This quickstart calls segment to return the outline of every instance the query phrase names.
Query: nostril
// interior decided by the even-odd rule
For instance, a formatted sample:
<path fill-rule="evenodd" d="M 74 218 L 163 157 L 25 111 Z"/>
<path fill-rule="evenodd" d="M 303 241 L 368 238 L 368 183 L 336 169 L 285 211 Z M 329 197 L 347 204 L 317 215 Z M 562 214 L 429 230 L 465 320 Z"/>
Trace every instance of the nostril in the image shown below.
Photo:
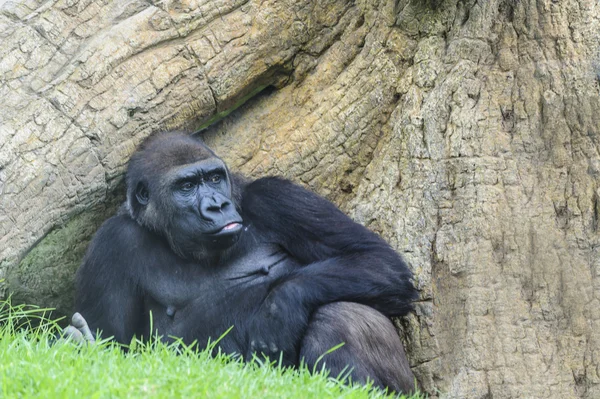
<path fill-rule="evenodd" d="M 220 204 L 219 203 L 211 204 L 206 207 L 206 210 L 210 212 L 221 212 L 230 206 L 230 203 L 228 202 L 224 202 Z"/>

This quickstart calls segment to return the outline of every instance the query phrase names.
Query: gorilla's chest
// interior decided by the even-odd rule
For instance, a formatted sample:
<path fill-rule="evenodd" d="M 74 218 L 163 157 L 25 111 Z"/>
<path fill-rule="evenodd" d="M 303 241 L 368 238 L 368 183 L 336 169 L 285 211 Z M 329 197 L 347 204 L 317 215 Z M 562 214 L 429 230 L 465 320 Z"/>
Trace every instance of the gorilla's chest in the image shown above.
<path fill-rule="evenodd" d="M 298 266 L 297 262 L 278 246 L 270 244 L 260 244 L 247 251 L 242 255 L 231 259 L 224 264 L 217 267 L 202 267 L 194 264 L 178 265 L 157 265 L 153 270 L 149 270 L 142 283 L 144 295 L 151 304 L 152 308 L 158 307 L 170 314 L 184 309 L 190 306 L 205 308 L 219 308 L 225 311 L 234 302 L 243 303 L 243 297 L 254 297 L 266 294 L 266 289 L 271 282 L 289 273 Z"/>

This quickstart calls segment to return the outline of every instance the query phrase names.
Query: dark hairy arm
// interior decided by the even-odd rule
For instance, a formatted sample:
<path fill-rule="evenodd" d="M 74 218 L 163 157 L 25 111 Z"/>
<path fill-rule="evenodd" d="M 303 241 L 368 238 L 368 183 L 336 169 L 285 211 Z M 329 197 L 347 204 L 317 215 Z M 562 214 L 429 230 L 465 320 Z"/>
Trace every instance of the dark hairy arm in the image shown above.
<path fill-rule="evenodd" d="M 401 316 L 409 312 L 418 294 L 411 281 L 412 274 L 403 260 L 388 244 L 377 235 L 349 218 L 327 200 L 284 179 L 271 177 L 257 180 L 246 187 L 242 203 L 243 212 L 270 241 L 277 242 L 304 265 L 273 284 L 269 294 L 258 315 L 255 335 L 265 335 L 269 328 L 261 328 L 260 323 L 271 321 L 281 329 L 272 331 L 290 330 L 286 339 L 297 343 L 312 312 L 321 305 L 338 301 L 356 302 L 371 306 L 387 316 Z M 272 335 L 263 344 L 259 341 L 255 349 L 269 354 L 271 341 L 285 342 Z M 272 346 L 277 348 L 293 352 L 292 348 L 279 348 L 279 344 Z"/>
<path fill-rule="evenodd" d="M 139 234 L 139 227 L 125 215 L 114 217 L 106 221 L 97 232 L 90 245 L 81 266 L 76 274 L 76 310 L 84 317 L 93 333 L 99 330 L 104 338 L 113 337 L 115 341 L 125 344 L 129 344 L 138 327 L 140 317 L 142 313 L 142 300 L 136 289 L 136 283 L 131 276 L 130 268 L 135 267 L 136 254 L 132 252 L 140 249 L 130 244 L 138 241 L 135 236 Z"/>

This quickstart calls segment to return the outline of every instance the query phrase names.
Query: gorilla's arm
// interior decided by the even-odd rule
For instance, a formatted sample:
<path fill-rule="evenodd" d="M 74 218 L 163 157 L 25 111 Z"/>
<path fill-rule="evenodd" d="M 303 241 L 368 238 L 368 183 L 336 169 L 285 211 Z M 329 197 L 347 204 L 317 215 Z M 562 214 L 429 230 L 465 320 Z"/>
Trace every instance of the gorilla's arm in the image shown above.
<path fill-rule="evenodd" d="M 311 293 L 303 300 L 314 306 L 341 300 L 359 302 L 373 307 L 389 316 L 401 316 L 411 310 L 411 302 L 417 298 L 417 292 L 411 282 L 411 273 L 399 255 L 381 238 L 361 225 L 354 222 L 328 201 L 284 179 L 271 177 L 258 180 L 247 186 L 242 205 L 243 212 L 248 214 L 253 224 L 285 248 L 293 257 L 308 265 L 287 276 L 279 285 L 289 282 L 295 285 L 307 285 L 310 289 L 299 291 Z"/>
<path fill-rule="evenodd" d="M 271 240 L 279 243 L 294 257 L 307 266 L 303 266 L 274 284 L 267 299 L 259 312 L 254 330 L 249 332 L 251 342 L 255 341 L 254 349 L 269 354 L 271 346 L 285 352 L 292 352 L 292 348 L 282 348 L 277 344 L 285 344 L 285 339 L 294 342 L 301 336 L 309 316 L 318 306 L 337 301 L 356 302 L 371 306 L 388 316 L 401 316 L 411 310 L 411 302 L 419 296 L 411 281 L 411 273 L 399 255 L 381 238 L 345 215 L 330 202 L 284 179 L 270 177 L 257 180 L 247 186 L 243 195 L 242 210 L 256 227 Z"/>
<path fill-rule="evenodd" d="M 136 245 L 140 240 L 140 228 L 126 216 L 115 216 L 104 223 L 96 234 L 89 247 L 83 262 L 76 275 L 77 282 L 76 309 L 84 317 L 93 333 L 100 329 L 104 338 L 113 337 L 118 342 L 128 345 L 139 326 L 140 318 L 143 312 L 142 305 L 142 299 L 136 288 L 136 283 L 131 277 L 131 271 L 136 265 L 139 255 L 134 252 L 141 250 Z"/>

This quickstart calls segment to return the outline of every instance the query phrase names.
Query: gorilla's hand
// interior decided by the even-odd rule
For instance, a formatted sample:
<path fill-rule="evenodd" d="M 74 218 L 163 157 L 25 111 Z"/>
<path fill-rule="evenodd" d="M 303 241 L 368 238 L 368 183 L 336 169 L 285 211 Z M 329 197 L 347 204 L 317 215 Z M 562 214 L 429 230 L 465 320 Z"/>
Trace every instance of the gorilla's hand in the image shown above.
<path fill-rule="evenodd" d="M 298 358 L 298 351 L 308 323 L 309 312 L 289 295 L 286 295 L 280 287 L 270 293 L 256 313 L 252 316 L 247 329 L 247 347 L 246 360 L 252 359 L 252 354 L 256 354 L 260 357 L 266 356 L 272 361 L 279 361 L 282 352 L 282 364 L 286 366 L 297 364 Z"/>
<path fill-rule="evenodd" d="M 72 340 L 77 343 L 95 343 L 95 339 L 86 321 L 81 314 L 76 312 L 72 317 L 71 324 L 63 330 L 63 337 L 67 339 Z"/>

